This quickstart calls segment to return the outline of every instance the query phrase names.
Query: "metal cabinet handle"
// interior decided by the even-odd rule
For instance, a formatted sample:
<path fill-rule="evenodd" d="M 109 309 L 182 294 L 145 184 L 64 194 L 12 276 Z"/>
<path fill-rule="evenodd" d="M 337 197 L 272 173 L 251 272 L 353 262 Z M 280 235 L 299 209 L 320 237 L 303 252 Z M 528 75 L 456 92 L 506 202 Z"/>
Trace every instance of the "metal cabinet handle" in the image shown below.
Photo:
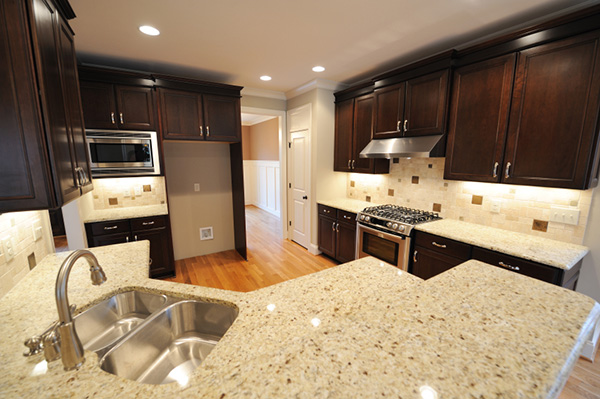
<path fill-rule="evenodd" d="M 335 224 L 337 223 L 333 222 L 332 225 L 332 231 L 335 231 Z"/>
<path fill-rule="evenodd" d="M 126 242 L 129 242 L 129 236 L 124 237 L 126 238 Z"/>
<path fill-rule="evenodd" d="M 352 160 L 351 167 L 352 170 L 356 169 L 355 168 L 355 160 Z"/>
<path fill-rule="evenodd" d="M 345 215 L 343 215 L 343 218 L 346 219 L 350 219 L 352 218 Z"/>
<path fill-rule="evenodd" d="M 210 137 L 210 132 L 209 127 L 207 124 L 206 129 L 207 133 L 206 134 L 207 137 Z"/>
<path fill-rule="evenodd" d="M 505 178 L 509 178 L 510 176 L 510 170 L 511 164 L 509 161 L 506 166 L 505 173 Z"/>
<path fill-rule="evenodd" d="M 495 162 L 493 170 L 493 178 L 495 178 L 499 175 L 497 175 L 497 171 L 499 164 L 498 162 Z"/>
<path fill-rule="evenodd" d="M 405 120 L 404 123 L 403 127 L 403 131 L 406 132 L 408 128 L 407 126 L 408 124 L 408 120 Z"/>
<path fill-rule="evenodd" d="M 148 225 L 152 225 L 156 222 L 155 221 L 152 221 L 148 222 L 142 222 L 142 225 L 146 226 Z"/>
<path fill-rule="evenodd" d="M 337 223 L 336 226 L 336 232 L 340 233 L 339 232 L 339 223 Z"/>
<path fill-rule="evenodd" d="M 418 262 L 417 257 L 418 252 L 416 249 L 413 254 L 413 262 Z"/>
<path fill-rule="evenodd" d="M 138 239 L 137 235 L 134 235 L 134 240 L 137 241 L 138 241 Z"/>
<path fill-rule="evenodd" d="M 204 133 L 203 135 L 203 126 L 200 126 L 200 137 L 203 137 Z"/>
<path fill-rule="evenodd" d="M 110 114 L 111 119 L 111 123 L 114 124 L 116 124 L 115 118 L 115 114 L 116 113 L 112 112 Z"/>
<path fill-rule="evenodd" d="M 351 161 L 349 158 L 348 163 L 348 167 L 347 165 L 348 169 L 351 169 Z"/>
<path fill-rule="evenodd" d="M 499 262 L 499 266 L 500 266 L 507 269 L 515 271 L 519 271 L 521 269 L 517 266 L 513 266 L 505 263 L 501 261 Z"/>
<path fill-rule="evenodd" d="M 444 244 L 438 244 L 437 242 L 433 241 L 432 244 L 433 245 L 440 248 L 446 248 L 448 247 Z"/>
<path fill-rule="evenodd" d="M 120 119 L 120 123 L 123 124 L 124 124 L 124 121 L 123 114 L 121 111 L 119 114 Z"/>
<path fill-rule="evenodd" d="M 149 258 L 149 266 L 152 265 L 153 261 L 152 258 Z"/>
<path fill-rule="evenodd" d="M 401 125 L 402 121 L 397 121 L 397 131 L 400 131 L 401 129 Z"/>
<path fill-rule="evenodd" d="M 112 226 L 106 226 L 105 225 L 104 230 L 113 230 L 118 228 L 118 226 L 116 225 Z"/>
<path fill-rule="evenodd" d="M 78 188 L 83 186 L 82 179 L 83 181 L 82 168 L 80 167 L 76 167 L 74 170 L 77 176 L 76 179 L 76 187 Z"/>

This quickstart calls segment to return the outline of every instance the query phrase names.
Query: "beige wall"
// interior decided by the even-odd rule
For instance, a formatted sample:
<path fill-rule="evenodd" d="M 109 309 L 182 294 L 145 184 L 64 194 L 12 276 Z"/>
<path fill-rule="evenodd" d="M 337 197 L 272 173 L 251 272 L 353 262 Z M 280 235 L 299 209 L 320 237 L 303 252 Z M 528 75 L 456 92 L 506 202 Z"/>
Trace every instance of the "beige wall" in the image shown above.
<path fill-rule="evenodd" d="M 249 127 L 249 132 L 243 139 L 248 142 L 243 145 L 247 145 L 249 150 L 249 157 L 243 159 L 248 160 L 271 160 L 275 161 L 279 160 L 279 123 L 278 118 L 274 118 L 267 121 L 253 125 Z"/>
<path fill-rule="evenodd" d="M 164 147 L 166 178 L 168 182 L 167 191 L 172 228 L 175 259 L 181 259 L 234 249 L 234 239 L 229 144 L 217 143 L 165 142 Z M 200 241 L 199 228 L 213 226 L 214 240 Z M 194 183 L 200 183 L 200 192 L 194 192 Z"/>
<path fill-rule="evenodd" d="M 348 197 L 365 200 L 369 197 L 374 204 L 391 203 L 429 211 L 433 211 L 434 203 L 441 206 L 440 216 L 480 224 L 571 243 L 582 245 L 589 213 L 593 190 L 577 190 L 459 181 L 443 180 L 444 158 L 421 158 L 409 159 L 401 158 L 397 164 L 392 163 L 389 175 L 348 174 L 347 189 Z M 567 207 L 574 206 L 580 208 L 580 217 L 578 226 L 549 222 L 551 205 Z M 534 219 L 548 223 L 546 232 L 532 230 Z M 493 213 L 491 209 L 492 201 L 500 201 L 500 213 Z M 477 204 L 478 200 L 472 197 L 481 197 L 481 205 Z M 418 182 L 413 183 L 413 178 L 418 178 Z"/>
<path fill-rule="evenodd" d="M 0 215 L 0 239 L 11 238 L 15 249 L 15 257 L 8 262 L 6 255 L 0 245 L 0 299 L 24 277 L 30 270 L 28 258 L 33 253 L 37 264 L 47 255 L 54 252 L 54 244 L 49 220 L 48 211 L 30 211 L 26 212 L 5 213 Z M 32 225 L 42 226 L 42 237 L 37 241 L 34 240 Z M 47 284 L 52 284 L 55 282 L 51 281 Z"/>
<path fill-rule="evenodd" d="M 251 157 L 250 151 L 251 139 L 250 135 L 251 131 L 251 127 L 249 126 L 242 126 L 242 144 L 243 160 L 251 160 L 250 155 Z"/>

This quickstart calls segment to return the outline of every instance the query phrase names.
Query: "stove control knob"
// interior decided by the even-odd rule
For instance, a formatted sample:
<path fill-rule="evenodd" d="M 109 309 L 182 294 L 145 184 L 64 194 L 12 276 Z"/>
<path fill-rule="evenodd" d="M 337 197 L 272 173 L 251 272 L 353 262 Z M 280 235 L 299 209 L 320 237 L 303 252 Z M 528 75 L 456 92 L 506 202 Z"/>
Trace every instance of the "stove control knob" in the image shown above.
<path fill-rule="evenodd" d="M 387 222 L 386 226 L 389 228 L 393 225 L 392 224 L 391 222 Z"/>
<path fill-rule="evenodd" d="M 398 230 L 402 232 L 405 230 L 405 226 L 404 225 L 400 225 Z"/>
<path fill-rule="evenodd" d="M 360 215 L 360 220 L 364 220 L 365 218 L 365 216 L 364 215 Z"/>
<path fill-rule="evenodd" d="M 396 223 L 395 222 L 392 226 L 392 227 L 395 231 L 398 227 L 398 224 Z"/>
<path fill-rule="evenodd" d="M 370 216 L 366 216 L 365 219 L 365 221 L 369 222 L 370 220 Z"/>

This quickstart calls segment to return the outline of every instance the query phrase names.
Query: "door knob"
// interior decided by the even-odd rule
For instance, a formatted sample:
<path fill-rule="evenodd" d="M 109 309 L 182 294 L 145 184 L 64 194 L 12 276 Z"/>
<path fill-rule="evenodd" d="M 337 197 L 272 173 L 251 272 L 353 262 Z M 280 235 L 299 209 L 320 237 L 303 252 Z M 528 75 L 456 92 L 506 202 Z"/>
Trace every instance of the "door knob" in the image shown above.
<path fill-rule="evenodd" d="M 301 198 L 305 200 L 308 198 L 308 197 L 306 195 Z"/>

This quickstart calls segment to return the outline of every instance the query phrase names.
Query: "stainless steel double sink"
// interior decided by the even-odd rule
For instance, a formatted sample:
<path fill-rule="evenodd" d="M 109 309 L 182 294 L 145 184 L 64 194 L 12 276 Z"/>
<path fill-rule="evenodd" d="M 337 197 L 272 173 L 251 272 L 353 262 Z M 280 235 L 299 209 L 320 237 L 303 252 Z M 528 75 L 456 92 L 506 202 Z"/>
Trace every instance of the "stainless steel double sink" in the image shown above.
<path fill-rule="evenodd" d="M 100 368 L 105 371 L 137 382 L 149 384 L 161 384 L 176 382 L 186 386 L 190 375 L 206 357 L 229 328 L 236 318 L 238 313 L 237 309 L 226 305 L 138 291 L 127 291 L 113 296 L 97 304 L 75 317 L 75 327 L 84 348 L 98 354 Z"/>

